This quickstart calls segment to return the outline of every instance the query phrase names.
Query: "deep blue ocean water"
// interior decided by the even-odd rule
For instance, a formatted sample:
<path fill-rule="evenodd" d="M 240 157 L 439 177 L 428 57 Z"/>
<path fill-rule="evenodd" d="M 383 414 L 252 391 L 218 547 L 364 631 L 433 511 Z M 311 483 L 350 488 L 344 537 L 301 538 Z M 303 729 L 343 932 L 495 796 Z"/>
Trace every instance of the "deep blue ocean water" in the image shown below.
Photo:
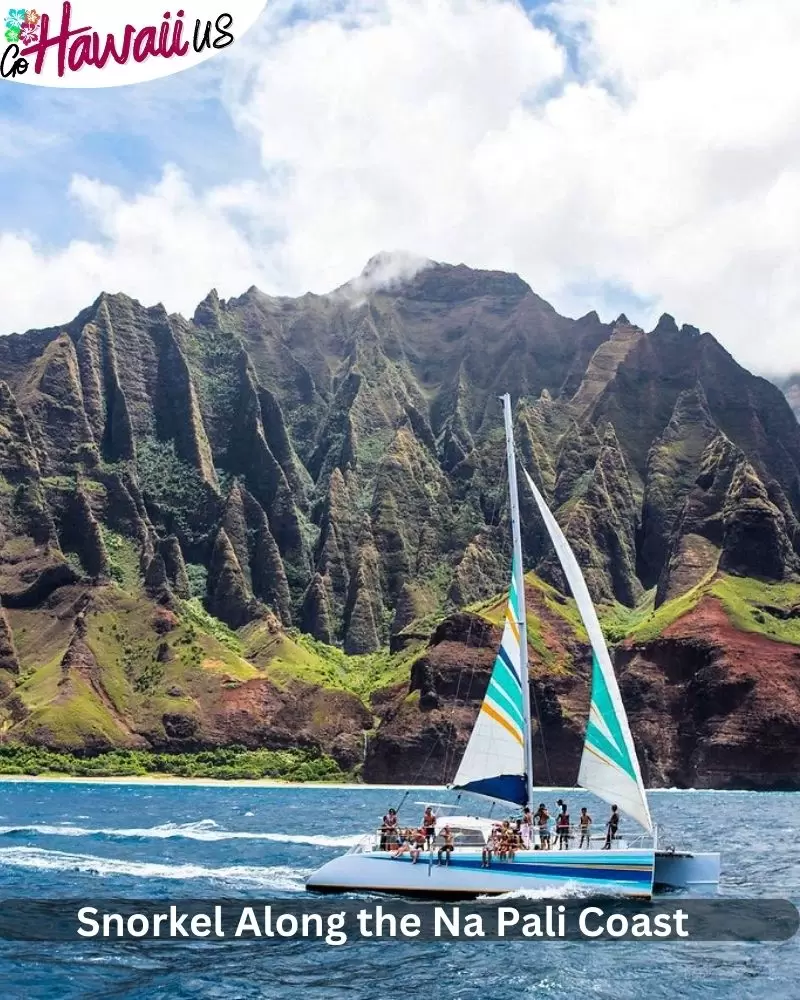
<path fill-rule="evenodd" d="M 583 997 L 595 1000 L 676 1000 L 680 997 L 735 1000 L 800 999 L 800 939 L 778 944 L 527 942 L 356 943 L 338 948 L 310 942 L 60 943 L 0 942 L 0 998 L 109 998 L 207 998 L 233 1000 L 315 997 L 349 1000 L 374 997 L 491 1000 Z M 344 849 L 402 797 L 397 790 L 355 788 L 136 785 L 21 781 L 0 783 L 0 898 L 125 897 L 166 899 L 300 897 L 305 875 Z M 680 831 L 682 845 L 723 851 L 721 894 L 736 897 L 782 897 L 800 905 L 800 794 L 766 793 L 656 792 L 650 798 L 655 821 L 670 831 Z M 449 793 L 411 790 L 400 817 L 417 823 L 424 800 L 445 801 Z M 597 819 L 604 818 L 608 808 L 580 791 L 566 792 L 572 813 L 586 803 Z M 543 791 L 540 798 L 552 806 L 560 793 Z"/>

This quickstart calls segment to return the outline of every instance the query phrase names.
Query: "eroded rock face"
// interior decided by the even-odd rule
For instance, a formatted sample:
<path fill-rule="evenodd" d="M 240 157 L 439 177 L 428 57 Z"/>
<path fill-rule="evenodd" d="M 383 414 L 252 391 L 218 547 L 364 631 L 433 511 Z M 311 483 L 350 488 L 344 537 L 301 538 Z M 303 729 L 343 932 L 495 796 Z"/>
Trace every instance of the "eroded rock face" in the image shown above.
<path fill-rule="evenodd" d="M 734 628 L 717 600 L 707 598 L 653 641 L 623 644 L 615 653 L 615 667 L 646 785 L 653 787 L 738 788 L 799 788 L 800 780 L 800 649 Z M 382 693 L 376 706 L 384 720 L 371 741 L 365 767 L 366 780 L 377 782 L 447 783 L 455 774 L 487 686 L 500 632 L 484 621 L 464 614 L 452 616 L 437 630 L 423 656 L 415 663 L 409 684 Z M 588 649 L 571 649 L 580 670 L 568 674 L 534 671 L 534 769 L 538 783 L 572 786 L 578 773 L 588 706 Z M 548 645 L 558 649 L 556 633 L 548 634 Z"/>
<path fill-rule="evenodd" d="M 258 614 L 257 603 L 251 598 L 251 592 L 235 550 L 224 528 L 220 528 L 213 550 L 208 579 L 208 603 L 210 612 L 234 629 L 254 619 Z"/>
<path fill-rule="evenodd" d="M 664 316 L 653 331 L 641 331 L 623 317 L 604 325 L 594 312 L 575 321 L 561 317 L 517 276 L 429 262 L 404 279 L 381 284 L 387 259 L 380 257 L 358 278 L 330 294 L 276 299 L 254 289 L 226 302 L 211 292 L 190 320 L 107 293 L 64 326 L 0 339 L 0 594 L 11 631 L 0 644 L 4 684 L 14 686 L 0 720 L 19 715 L 13 648 L 26 663 L 14 616 L 41 614 L 74 586 L 148 602 L 147 621 L 159 609 L 174 615 L 178 633 L 192 595 L 233 630 L 262 629 L 276 647 L 290 624 L 356 655 L 410 647 L 428 634 L 418 622 L 488 600 L 506 586 L 510 561 L 505 456 L 499 395 L 511 392 L 518 458 L 539 484 L 578 555 L 595 601 L 632 605 L 657 584 L 657 604 L 682 594 L 717 570 L 786 582 L 800 575 L 800 427 L 779 388 L 742 370 L 712 337 Z M 448 702 L 458 643 L 439 636 L 415 668 L 411 686 L 381 695 L 387 715 L 369 757 L 377 775 L 409 745 L 408 759 L 425 759 L 431 747 L 463 742 L 478 695 L 457 709 Z M 582 704 L 569 676 L 585 669 L 585 655 L 540 607 L 561 671 L 539 662 L 534 689 L 554 738 L 553 767 L 569 773 L 579 741 L 572 720 Z M 155 699 L 185 685 L 166 681 L 171 664 L 228 675 L 196 642 L 182 651 L 129 644 L 127 653 L 97 639 L 100 674 L 109 658 Z M 565 583 L 523 479 L 520 499 L 525 564 L 563 589 Z M 186 744 L 203 741 L 218 685 L 206 706 L 181 705 L 148 721 L 147 732 L 161 740 L 168 723 Z M 450 765 L 437 749 L 427 777 Z M 140 676 L 129 664 L 145 657 L 150 668 Z M 114 741 L 113 729 L 92 739 Z M 394 732 L 393 753 L 381 750 Z M 358 737 L 341 731 L 342 746 Z"/>
<path fill-rule="evenodd" d="M 786 519 L 776 504 L 771 501 L 769 492 L 741 451 L 724 434 L 718 433 L 705 448 L 701 457 L 699 474 L 687 495 L 673 531 L 669 556 L 658 584 L 657 604 L 680 594 L 718 568 L 743 576 L 752 575 L 763 579 L 780 580 L 793 577 L 800 568 L 798 557 L 788 533 Z"/>
<path fill-rule="evenodd" d="M 653 444 L 648 455 L 645 492 L 642 513 L 642 537 L 639 556 L 641 577 L 646 587 L 655 582 L 665 562 L 677 518 L 698 474 L 704 451 L 718 432 L 709 410 L 702 386 L 698 384 L 691 389 L 681 392 L 665 430 Z"/>

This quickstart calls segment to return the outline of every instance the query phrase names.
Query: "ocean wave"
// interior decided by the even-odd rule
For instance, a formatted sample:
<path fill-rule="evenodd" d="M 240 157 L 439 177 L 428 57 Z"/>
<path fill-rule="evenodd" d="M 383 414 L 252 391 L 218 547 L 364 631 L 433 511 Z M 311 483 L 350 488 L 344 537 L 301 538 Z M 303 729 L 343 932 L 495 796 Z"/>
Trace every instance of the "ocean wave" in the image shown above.
<path fill-rule="evenodd" d="M 45 871 L 77 872 L 102 877 L 126 876 L 143 879 L 160 879 L 191 880 L 196 879 L 223 880 L 229 883 L 247 884 L 278 891 L 302 891 L 304 878 L 313 870 L 293 868 L 286 866 L 228 866 L 215 868 L 197 864 L 169 864 L 100 857 L 27 847 L 0 848 L 0 867 L 24 868 Z"/>
<path fill-rule="evenodd" d="M 55 836 L 84 837 L 99 839 L 164 839 L 179 838 L 210 842 L 229 840 L 256 840 L 330 848 L 347 848 L 359 842 L 363 834 L 334 836 L 319 834 L 292 834 L 279 832 L 231 831 L 221 829 L 216 822 L 209 818 L 194 822 L 182 824 L 168 823 L 146 828 L 87 828 L 70 824 L 52 825 L 24 825 L 0 827 L 0 836 L 13 837 Z"/>

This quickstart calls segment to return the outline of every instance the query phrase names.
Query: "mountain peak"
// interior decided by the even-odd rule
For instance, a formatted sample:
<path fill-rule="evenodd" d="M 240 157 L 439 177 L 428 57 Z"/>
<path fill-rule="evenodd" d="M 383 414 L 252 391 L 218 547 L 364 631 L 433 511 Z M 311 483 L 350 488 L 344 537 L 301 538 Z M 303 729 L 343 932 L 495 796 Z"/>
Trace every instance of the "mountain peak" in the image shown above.
<path fill-rule="evenodd" d="M 653 332 L 659 334 L 672 334 L 678 332 L 678 327 L 674 318 L 671 314 L 665 313 L 660 317 L 656 326 Z"/>

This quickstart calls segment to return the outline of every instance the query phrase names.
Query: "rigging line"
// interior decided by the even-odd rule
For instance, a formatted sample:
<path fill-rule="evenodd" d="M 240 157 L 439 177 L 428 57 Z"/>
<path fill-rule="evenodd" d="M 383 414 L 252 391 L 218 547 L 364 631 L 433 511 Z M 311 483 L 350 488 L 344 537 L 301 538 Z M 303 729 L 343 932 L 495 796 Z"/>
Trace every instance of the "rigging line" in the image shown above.
<path fill-rule="evenodd" d="M 533 678 L 529 676 L 529 687 L 535 715 L 538 724 L 544 762 L 546 779 L 549 786 L 553 785 L 552 775 L 551 773 L 544 734 L 544 729 L 536 695 L 535 683 L 533 683 Z"/>

